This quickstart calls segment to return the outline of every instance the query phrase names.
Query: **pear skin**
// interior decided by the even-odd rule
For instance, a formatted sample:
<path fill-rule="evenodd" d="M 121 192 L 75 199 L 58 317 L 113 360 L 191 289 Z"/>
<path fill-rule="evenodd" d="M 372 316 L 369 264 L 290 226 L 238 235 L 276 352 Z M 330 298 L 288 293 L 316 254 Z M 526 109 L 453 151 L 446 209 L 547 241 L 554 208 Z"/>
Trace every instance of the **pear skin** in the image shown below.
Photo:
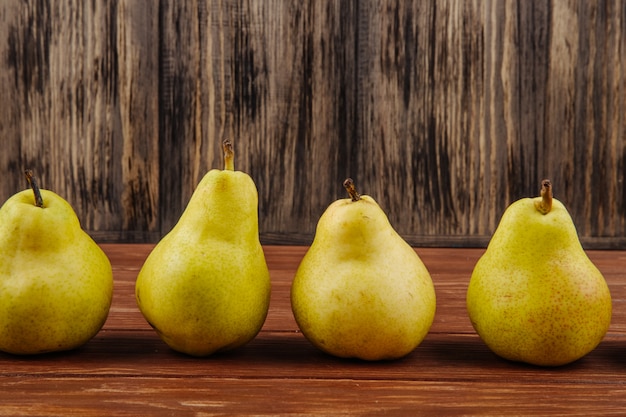
<path fill-rule="evenodd" d="M 397 359 L 413 351 L 426 336 L 434 319 L 436 303 L 434 287 L 429 273 L 415 251 L 394 230 L 384 212 L 370 195 L 358 196 L 351 181 L 347 180 L 346 189 L 352 188 L 352 199 L 341 199 L 332 203 L 319 219 L 314 240 L 298 267 L 291 289 L 292 310 L 297 323 L 305 337 L 317 348 L 334 356 L 367 360 Z"/>
<path fill-rule="evenodd" d="M 228 152 L 229 142 L 225 146 L 226 158 L 224 170 L 213 169 L 203 177 L 176 225 L 154 248 L 143 265 L 136 282 L 136 299 L 141 312 L 163 340 L 174 350 L 195 356 L 205 356 L 244 345 L 256 336 L 264 323 L 269 308 L 270 292 L 270 277 L 258 233 L 258 196 L 255 184 L 247 174 L 232 169 L 232 148 Z"/>
<path fill-rule="evenodd" d="M 492 351 L 503 358 L 543 366 L 559 366 L 575 361 L 593 350 L 601 341 L 608 330 L 611 321 L 612 305 L 610 292 L 604 277 L 587 256 L 581 245 L 573 222 L 565 206 L 553 197 L 549 180 L 543 180 L 541 197 L 521 199 L 511 204 L 505 212 L 485 252 L 474 267 L 467 293 L 467 310 L 473 326 L 481 338 Z"/>
<path fill-rule="evenodd" d="M 108 258 L 100 248 L 81 227 L 78 219 L 70 204 L 54 192 L 37 188 L 34 195 L 33 190 L 25 190 L 10 197 L 0 209 L 0 351 L 25 355 L 74 349 L 84 344 L 97 334 L 106 320 L 112 299 L 113 283 L 112 269 Z"/>

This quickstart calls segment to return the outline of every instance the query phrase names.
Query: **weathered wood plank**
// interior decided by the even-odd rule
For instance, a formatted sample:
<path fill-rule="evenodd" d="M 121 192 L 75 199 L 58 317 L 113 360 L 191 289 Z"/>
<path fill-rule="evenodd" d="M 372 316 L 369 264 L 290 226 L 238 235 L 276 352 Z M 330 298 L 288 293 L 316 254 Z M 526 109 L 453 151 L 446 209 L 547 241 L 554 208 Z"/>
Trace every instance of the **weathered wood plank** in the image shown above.
<path fill-rule="evenodd" d="M 0 124 L 7 127 L 8 147 L 3 147 L 3 157 L 9 160 L 2 177 L 3 200 L 24 186 L 23 168 L 33 168 L 42 186 L 53 190 L 68 200 L 76 210 L 84 228 L 95 234 L 102 229 L 123 235 L 122 230 L 130 230 L 144 240 L 156 231 L 158 179 L 158 167 L 153 162 L 158 151 L 157 85 L 156 81 L 157 49 L 150 48 L 150 41 L 158 38 L 157 7 L 136 5 L 132 2 L 88 3 L 80 1 L 62 2 L 2 2 L 5 63 L 2 90 L 11 107 Z"/>
<path fill-rule="evenodd" d="M 582 236 L 623 236 L 624 220 L 624 209 L 617 209 L 623 213 L 608 219 L 606 215 L 617 207 L 625 207 L 626 199 L 620 179 L 616 184 L 615 179 L 624 175 L 624 134 L 619 140 L 617 131 L 625 131 L 624 111 L 617 108 L 618 103 L 624 100 L 624 82 L 626 58 L 614 48 L 623 48 L 626 30 L 623 18 L 625 14 L 623 2 L 602 2 L 580 3 L 571 1 L 553 3 L 551 12 L 548 65 L 546 91 L 544 170 L 560 185 L 555 192 L 568 205 Z"/>
<path fill-rule="evenodd" d="M 117 5 L 116 26 L 115 30 L 119 84 L 119 130 L 116 134 L 114 148 L 108 151 L 106 156 L 121 167 L 121 202 L 117 216 L 121 223 L 117 228 L 106 228 L 111 230 L 143 231 L 147 237 L 154 239 L 160 237 L 159 186 L 160 173 L 159 168 L 159 107 L 158 82 L 159 52 L 157 39 L 159 39 L 159 10 L 157 2 L 138 2 L 131 0 L 123 0 Z"/>
<path fill-rule="evenodd" d="M 18 19 L 18 8 L 0 8 L 0 39 L 5 41 L 0 43 L 0 56 L 5 57 L 4 63 L 0 63 L 0 89 L 0 96 L 5 103 L 0 114 L 0 139 L 2 146 L 0 153 L 0 167 L 3 171 L 0 177 L 0 205 L 11 195 L 25 187 L 26 183 L 21 173 L 24 169 L 20 161 L 22 137 L 22 127 L 19 122 L 20 118 L 20 108 L 9 101 L 18 101 L 18 95 L 24 94 L 19 88 L 21 74 L 17 71 L 9 71 L 7 67 L 14 65 L 19 58 L 18 45 L 22 41 L 17 38 L 17 34 L 10 24 Z"/>
<path fill-rule="evenodd" d="M 469 382 L 457 379 L 446 381 L 421 380 L 418 375 L 415 380 L 397 382 L 341 379 L 337 380 L 261 379 L 226 379 L 206 377 L 183 381 L 177 378 L 95 378 L 87 380 L 67 378 L 48 378 L 24 379 L 20 377 L 7 378 L 1 386 L 7 394 L 0 415 L 23 416 L 91 416 L 114 415 L 119 416 L 188 414 L 193 415 L 249 415 L 260 416 L 293 415 L 301 416 L 324 415 L 344 416 L 355 415 L 378 415 L 401 416 L 418 414 L 422 416 L 463 416 L 470 415 L 493 416 L 545 415 L 560 416 L 620 415 L 626 406 L 625 389 L 618 385 L 605 386 L 600 383 L 596 390 L 589 390 L 586 384 L 574 383 L 554 385 L 544 381 L 525 383 L 513 381 L 495 386 L 489 382 Z M 55 397 L 64 399 L 63 404 L 50 404 L 49 386 L 56 386 Z"/>
<path fill-rule="evenodd" d="M 260 231 L 265 243 L 310 243 L 318 217 L 330 202 L 345 195 L 340 182 L 352 175 L 361 191 L 377 199 L 398 231 L 414 245 L 484 246 L 507 205 L 515 199 L 537 194 L 541 177 L 552 178 L 556 195 L 569 207 L 582 239 L 591 247 L 624 247 L 626 236 L 625 126 L 626 6 L 618 0 L 570 1 L 493 1 L 489 0 L 413 2 L 196 0 L 182 3 L 164 0 L 143 5 L 121 0 L 100 4 L 69 0 L 53 3 L 10 0 L 0 3 L 0 92 L 10 106 L 0 115 L 1 155 L 0 197 L 2 201 L 24 186 L 21 171 L 27 165 L 40 174 L 42 184 L 67 198 L 76 209 L 85 228 L 100 241 L 155 241 L 174 225 L 203 173 L 221 166 L 221 140 L 229 137 L 236 143 L 237 168 L 251 173 L 259 189 Z"/>
<path fill-rule="evenodd" d="M 220 32 L 220 18 L 208 14 L 208 5 L 204 1 L 181 2 L 165 2 L 160 3 L 159 38 L 159 109 L 160 117 L 159 138 L 159 208 L 158 212 L 161 235 L 170 230 L 182 212 L 192 192 L 207 166 L 217 167 L 221 137 L 215 137 L 214 120 L 224 112 L 215 108 L 215 101 L 223 92 L 214 86 L 212 45 L 223 43 L 223 37 L 213 35 Z M 206 20 L 210 17 L 215 18 L 216 29 Z M 216 113 L 215 119 L 208 113 Z"/>

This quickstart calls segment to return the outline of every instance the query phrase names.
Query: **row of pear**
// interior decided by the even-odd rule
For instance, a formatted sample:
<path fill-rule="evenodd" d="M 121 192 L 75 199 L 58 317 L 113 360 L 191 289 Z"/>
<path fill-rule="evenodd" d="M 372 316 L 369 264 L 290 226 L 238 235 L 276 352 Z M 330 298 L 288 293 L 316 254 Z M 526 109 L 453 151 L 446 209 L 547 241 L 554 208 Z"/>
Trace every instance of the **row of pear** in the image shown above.
<path fill-rule="evenodd" d="M 210 170 L 199 183 L 177 225 L 154 247 L 138 274 L 135 292 L 138 308 L 162 339 L 173 349 L 198 357 L 244 345 L 258 334 L 267 316 L 270 296 L 270 275 L 258 237 L 257 190 L 253 180 L 245 173 L 234 170 L 232 144 L 224 142 L 225 170 Z M 543 365 L 563 365 L 586 355 L 601 342 L 610 325 L 612 301 L 605 279 L 582 250 L 573 222 L 563 204 L 553 197 L 550 180 L 543 180 L 540 197 L 521 199 L 508 207 L 486 251 L 475 266 L 467 292 L 467 309 L 471 322 L 483 341 L 497 354 L 508 359 Z M 393 359 L 405 356 L 419 345 L 433 324 L 437 296 L 429 273 L 414 249 L 397 234 L 372 196 L 359 195 L 351 178 L 343 183 L 350 197 L 332 202 L 319 219 L 314 240 L 301 262 L 291 286 L 292 311 L 302 333 L 313 345 L 332 355 L 370 360 Z M 31 188 L 13 195 L 0 209 L 0 278 L 5 298 L 0 304 L 0 350 L 21 355 L 76 348 L 95 336 L 107 318 L 113 290 L 110 260 L 83 230 L 70 204 L 52 191 L 39 189 L 31 171 L 25 173 Z"/>

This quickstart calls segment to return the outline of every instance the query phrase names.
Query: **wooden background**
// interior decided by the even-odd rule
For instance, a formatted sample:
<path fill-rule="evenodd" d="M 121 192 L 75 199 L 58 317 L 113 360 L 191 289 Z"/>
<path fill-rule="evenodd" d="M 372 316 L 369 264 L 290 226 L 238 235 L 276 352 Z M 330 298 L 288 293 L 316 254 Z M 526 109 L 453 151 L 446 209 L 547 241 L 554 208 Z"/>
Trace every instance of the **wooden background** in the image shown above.
<path fill-rule="evenodd" d="M 99 242 L 154 242 L 173 226 L 202 175 L 210 168 L 221 167 L 221 140 L 232 138 L 236 152 L 236 168 L 250 173 L 259 188 L 260 231 L 263 243 L 310 243 L 318 217 L 333 199 L 347 197 L 340 183 L 351 175 L 360 192 L 375 197 L 399 232 L 414 245 L 483 246 L 507 205 L 518 198 L 537 195 L 542 177 L 552 178 L 556 197 L 567 205 L 586 247 L 626 248 L 626 4 L 621 0 L 476 0 L 396 1 L 352 0 L 216 0 L 162 1 L 5 0 L 0 3 L 0 141 L 0 197 L 2 201 L 25 186 L 23 168 L 34 168 L 43 187 L 55 190 L 73 205 L 85 229 Z"/>

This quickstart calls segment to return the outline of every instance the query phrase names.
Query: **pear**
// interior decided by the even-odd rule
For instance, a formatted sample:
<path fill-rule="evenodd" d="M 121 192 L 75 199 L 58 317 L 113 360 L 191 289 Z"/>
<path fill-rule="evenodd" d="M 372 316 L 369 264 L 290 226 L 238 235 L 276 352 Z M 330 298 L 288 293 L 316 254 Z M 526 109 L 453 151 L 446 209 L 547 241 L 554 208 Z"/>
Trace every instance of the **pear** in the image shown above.
<path fill-rule="evenodd" d="M 471 276 L 466 299 L 469 318 L 477 333 L 491 350 L 505 359 L 543 366 L 557 366 L 570 363 L 586 355 L 600 343 L 609 328 L 612 311 L 611 295 L 603 275 L 590 260 L 581 246 L 574 224 L 565 206 L 552 196 L 552 186 L 550 180 L 542 180 L 540 197 L 519 199 L 507 208 L 485 252 L 478 261 Z"/>
<path fill-rule="evenodd" d="M 0 209 L 0 350 L 8 353 L 25 355 L 74 349 L 84 344 L 97 334 L 107 318 L 112 298 L 113 280 L 111 264 L 103 251 L 81 228 L 78 218 L 69 203 L 52 191 L 39 189 L 31 170 L 26 170 L 26 177 L 32 189 L 19 192 L 8 199 Z"/>
<path fill-rule="evenodd" d="M 302 333 L 314 346 L 331 355 L 372 361 L 397 359 L 411 353 L 426 336 L 433 322 L 436 306 L 435 292 L 431 276 L 414 249 L 407 244 L 392 227 L 386 215 L 372 197 L 358 194 L 352 180 L 348 178 L 343 184 L 351 197 L 333 202 L 319 218 L 313 242 L 300 263 L 291 287 L 291 301 L 293 314 Z"/>
<path fill-rule="evenodd" d="M 174 350 L 194 356 L 205 356 L 244 345 L 256 336 L 264 323 L 269 308 L 270 292 L 270 276 L 258 233 L 258 196 L 256 187 L 250 176 L 234 169 L 234 153 L 230 140 L 223 143 L 225 170 L 211 169 L 198 184 L 186 208 L 175 226 L 152 250 L 142 267 L 137 278 L 135 292 L 139 309 L 161 338 Z"/>

